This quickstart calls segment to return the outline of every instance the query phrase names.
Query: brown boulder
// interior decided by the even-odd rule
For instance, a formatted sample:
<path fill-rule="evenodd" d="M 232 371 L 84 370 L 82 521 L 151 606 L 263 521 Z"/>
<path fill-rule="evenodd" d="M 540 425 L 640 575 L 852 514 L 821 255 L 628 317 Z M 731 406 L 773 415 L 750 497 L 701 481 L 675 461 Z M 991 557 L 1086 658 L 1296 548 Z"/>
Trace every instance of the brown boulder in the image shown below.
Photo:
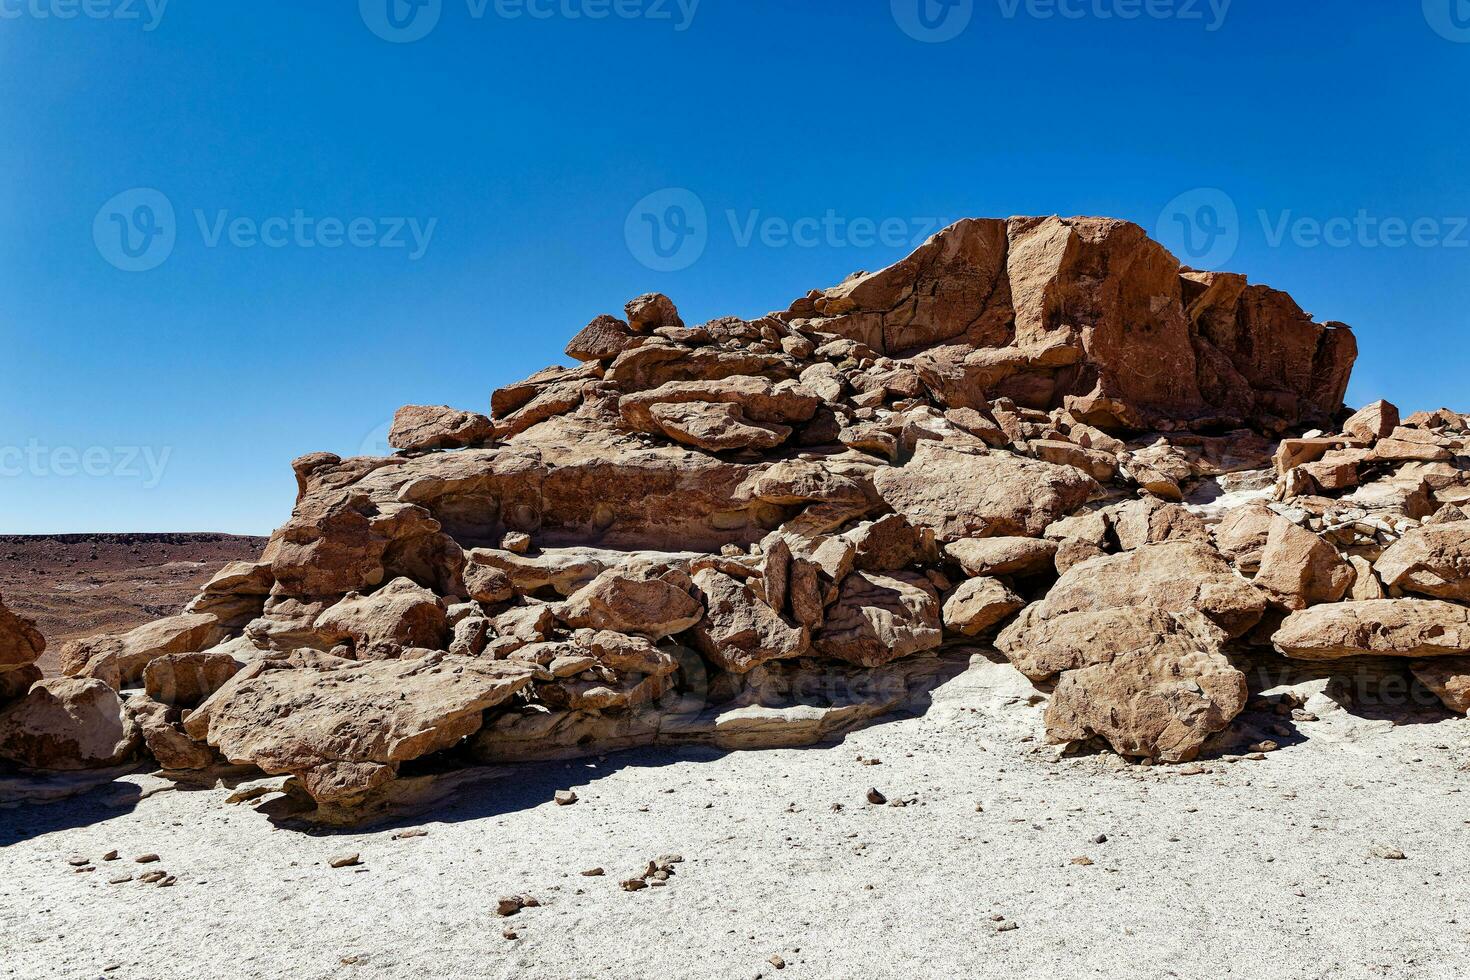
<path fill-rule="evenodd" d="M 192 739 L 183 731 L 180 721 L 182 712 L 179 708 L 161 703 L 145 695 L 134 695 L 128 699 L 126 706 L 129 713 L 140 729 L 144 747 L 162 768 L 169 770 L 196 770 L 208 768 L 216 763 L 217 759 L 209 747 Z"/>
<path fill-rule="evenodd" d="M 942 613 L 944 625 L 950 630 L 968 636 L 975 636 L 995 626 L 1025 606 L 1025 601 L 998 579 L 986 577 L 975 577 L 963 582 L 944 603 Z"/>
<path fill-rule="evenodd" d="M 1470 608 L 1436 600 L 1410 599 L 1387 599 L 1347 602 L 1317 606 L 1290 614 L 1270 639 L 1279 651 L 1288 657 L 1307 660 L 1329 660 L 1368 655 L 1415 658 L 1470 655 Z"/>
<path fill-rule="evenodd" d="M 231 653 L 204 651 L 202 652 L 165 655 L 150 662 L 144 669 L 143 678 L 145 689 L 150 698 L 163 704 L 191 708 L 195 707 L 222 686 L 245 665 Z"/>
<path fill-rule="evenodd" d="M 608 315 L 600 315 L 566 344 L 565 352 L 568 356 L 581 361 L 596 361 L 611 360 L 624 351 L 642 342 L 634 337 L 628 323 Z"/>
<path fill-rule="evenodd" d="M 1444 657 L 1410 662 L 1410 668 L 1415 677 L 1426 687 L 1435 693 L 1449 710 L 1461 714 L 1470 714 L 1470 656 L 1457 657 Z"/>
<path fill-rule="evenodd" d="M 946 543 L 969 537 L 1025 536 L 1039 538 L 1049 525 L 1079 507 L 1100 490 L 1096 482 L 1076 468 L 1033 460 L 1003 452 L 963 452 L 934 441 L 923 441 L 906 466 L 881 468 L 873 476 L 873 484 L 885 502 L 915 525 L 932 528 L 940 542 Z"/>
<path fill-rule="evenodd" d="M 703 618 L 704 608 L 690 593 L 694 585 L 688 573 L 677 567 L 646 566 L 608 570 L 569 597 L 556 611 L 557 618 L 569 627 L 612 631 L 644 636 L 654 640 L 689 629 Z"/>
<path fill-rule="evenodd" d="M 32 621 L 14 613 L 5 606 L 0 597 L 0 673 L 27 667 L 35 662 L 45 650 L 45 640 Z"/>
<path fill-rule="evenodd" d="M 53 677 L 36 682 L 25 697 L 0 713 L 0 758 L 29 768 L 53 770 L 76 770 L 111 767 L 127 761 L 135 754 L 139 743 L 139 729 L 127 714 L 115 689 L 102 681 L 90 678 L 69 678 Z"/>
<path fill-rule="evenodd" d="M 701 569 L 692 579 L 705 609 L 704 616 L 690 633 L 691 644 L 722 670 L 742 675 L 768 661 L 803 655 L 810 648 L 807 629 L 790 626 L 745 583 L 713 569 Z"/>
<path fill-rule="evenodd" d="M 941 607 L 938 596 L 928 578 L 909 572 L 899 572 L 889 575 L 857 571 L 849 574 L 842 581 L 838 598 L 826 615 L 825 624 L 813 637 L 813 645 L 819 654 L 865 667 L 878 667 L 897 659 L 939 647 L 942 642 Z"/>
<path fill-rule="evenodd" d="M 1373 565 L 1385 586 L 1408 592 L 1453 601 L 1470 602 L 1470 521 L 1453 521 L 1412 529 L 1382 554 Z"/>
<path fill-rule="evenodd" d="M 1023 576 L 1043 573 L 1053 569 L 1059 545 L 1054 541 L 1024 537 L 994 537 L 977 539 L 965 539 L 947 544 L 943 551 L 961 566 L 969 576 L 1019 575 Z"/>
<path fill-rule="evenodd" d="M 1289 609 L 1301 609 L 1311 605 L 1337 602 L 1346 596 L 1356 578 L 1354 568 L 1340 556 L 1336 548 L 1314 533 L 1278 516 L 1272 521 L 1254 584 L 1268 593 L 1281 605 Z"/>
<path fill-rule="evenodd" d="M 1342 431 L 1347 435 L 1371 444 L 1377 440 L 1388 436 L 1400 425 L 1400 414 L 1397 407 L 1386 401 L 1380 400 L 1364 407 L 1356 412 L 1343 424 Z"/>
<path fill-rule="evenodd" d="M 146 666 L 154 659 L 171 654 L 195 652 L 206 649 L 224 638 L 216 616 L 205 614 L 182 614 L 147 623 L 123 634 L 110 634 L 69 642 L 61 651 L 61 672 L 67 676 L 97 678 L 118 690 L 141 679 Z"/>
<path fill-rule="evenodd" d="M 792 432 L 790 426 L 752 423 L 738 404 L 724 403 L 692 402 L 677 404 L 655 404 L 649 412 L 661 432 L 676 442 L 711 452 L 722 452 L 746 449 L 769 450 L 787 440 Z"/>
<path fill-rule="evenodd" d="M 305 664 L 282 661 L 258 663 L 240 673 L 207 700 L 184 723 L 190 737 L 205 740 L 234 764 L 252 764 L 271 774 L 291 774 L 300 779 L 306 792 L 319 802 L 352 802 L 395 777 L 397 765 L 449 747 L 480 729 L 485 711 L 502 703 L 533 681 L 534 669 L 524 665 L 453 656 L 438 652 L 411 659 L 358 663 L 326 660 Z"/>
<path fill-rule="evenodd" d="M 1237 576 L 1214 548 L 1191 541 L 1169 541 L 1142 547 L 1129 552 L 1095 558 L 1068 569 L 1042 602 L 1032 621 L 1035 625 L 1064 614 L 1080 611 L 1098 611 L 1121 606 L 1155 606 L 1172 613 L 1201 612 L 1233 638 L 1243 635 L 1256 625 L 1265 613 L 1267 602 L 1264 594 Z"/>
<path fill-rule="evenodd" d="M 494 425 L 488 417 L 480 414 L 458 410 L 445 406 L 425 406 L 409 405 L 399 409 L 395 415 L 387 442 L 393 448 L 409 451 L 462 448 L 488 442 L 494 434 Z"/>
<path fill-rule="evenodd" d="M 1225 728 L 1246 705 L 1248 694 L 1246 677 L 1222 655 L 1208 649 L 1192 649 L 1187 646 L 1162 652 L 1143 650 L 1121 653 L 1108 662 L 1063 673 L 1046 709 L 1048 739 L 1057 744 L 1101 736 L 1120 754 L 1179 763 L 1195 759 L 1209 736 Z"/>
<path fill-rule="evenodd" d="M 1225 632 L 1197 611 L 1171 611 L 1149 604 L 1090 609 L 1048 616 L 1043 602 L 1027 607 L 1018 618 L 999 634 L 994 644 L 1014 666 L 1034 682 L 1045 682 L 1064 672 L 1111 662 L 1121 655 L 1137 652 L 1160 653 L 1202 650 L 1220 653 L 1228 639 Z"/>
<path fill-rule="evenodd" d="M 648 333 L 660 328 L 683 328 L 684 322 L 671 298 L 659 293 L 649 293 L 637 297 L 626 304 L 625 311 L 630 329 L 636 333 Z"/>
<path fill-rule="evenodd" d="M 357 659 L 380 659 L 397 656 L 406 648 L 443 649 L 447 641 L 448 626 L 443 606 L 436 594 L 406 578 L 398 578 L 368 596 L 353 592 L 323 612 L 315 621 L 315 629 L 327 648 L 341 642 L 351 642 Z"/>

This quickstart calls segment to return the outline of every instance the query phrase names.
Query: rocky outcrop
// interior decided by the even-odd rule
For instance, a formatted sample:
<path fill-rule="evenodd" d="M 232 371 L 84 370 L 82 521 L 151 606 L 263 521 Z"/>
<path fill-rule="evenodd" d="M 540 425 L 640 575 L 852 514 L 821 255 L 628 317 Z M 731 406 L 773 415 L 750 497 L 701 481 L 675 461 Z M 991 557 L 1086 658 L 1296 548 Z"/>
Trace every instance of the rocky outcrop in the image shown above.
<path fill-rule="evenodd" d="M 686 324 L 670 298 L 651 293 L 589 323 L 566 347 L 577 366 L 549 368 L 491 394 L 491 416 L 416 405 L 398 413 L 387 459 L 313 454 L 296 459 L 297 502 L 259 560 L 222 570 L 181 616 L 67 648 L 67 673 L 121 693 L 147 753 L 162 766 L 187 769 L 221 759 L 291 776 L 292 791 L 332 819 L 393 797 L 396 780 L 466 761 L 546 758 L 689 739 L 732 747 L 807 743 L 906 702 L 958 645 L 993 642 L 1028 679 L 1051 688 L 1045 723 L 1052 742 L 1098 741 L 1123 754 L 1173 762 L 1192 758 L 1243 709 L 1247 683 L 1231 659 L 1253 648 L 1313 661 L 1388 654 L 1420 662 L 1467 655 L 1470 607 L 1462 531 L 1470 522 L 1470 437 L 1464 416 L 1445 411 L 1408 416 L 1381 402 L 1349 417 L 1341 402 L 1356 347 L 1347 327 L 1315 323 L 1283 294 L 1232 275 L 1189 271 L 1134 226 L 1102 218 L 961 221 L 891 268 L 857 275 L 764 317 Z M 832 686 L 893 682 L 893 690 L 838 696 Z M 1419 670 L 1453 698 L 1458 682 Z"/>
<path fill-rule="evenodd" d="M 269 774 L 292 774 L 314 800 L 341 805 L 361 798 L 393 778 L 398 765 L 453 745 L 480 729 L 485 711 L 505 701 L 532 681 L 535 672 L 529 665 L 497 662 L 424 651 L 422 656 L 371 663 L 355 663 L 328 656 L 304 657 L 259 663 L 236 675 L 187 718 L 184 729 L 193 739 L 207 743 L 234 764 L 253 764 Z"/>

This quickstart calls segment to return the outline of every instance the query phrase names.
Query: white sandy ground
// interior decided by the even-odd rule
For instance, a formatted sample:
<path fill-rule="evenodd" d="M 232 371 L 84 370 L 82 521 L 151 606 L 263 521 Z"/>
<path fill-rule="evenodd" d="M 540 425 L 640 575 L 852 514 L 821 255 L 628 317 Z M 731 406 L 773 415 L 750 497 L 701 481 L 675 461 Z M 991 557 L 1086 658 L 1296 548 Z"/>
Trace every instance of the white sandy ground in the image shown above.
<path fill-rule="evenodd" d="M 784 977 L 1460 978 L 1470 966 L 1470 778 L 1470 724 L 1462 718 L 1396 726 L 1336 711 L 1299 727 L 1305 739 L 1259 761 L 1207 762 L 1203 774 L 1121 764 L 1105 754 L 1060 760 L 1039 742 L 1041 707 L 1014 670 L 982 662 L 940 690 L 926 715 L 864 729 L 834 747 L 724 754 L 706 749 L 632 752 L 586 762 L 545 764 L 463 790 L 452 806 L 357 834 L 277 829 L 251 806 L 225 803 L 230 790 L 166 791 L 119 808 L 115 784 L 82 800 L 0 812 L 0 978 L 218 978 L 777 977 L 771 955 L 785 958 Z M 617 883 L 669 851 L 686 857 L 668 886 L 627 894 Z M 110 875 L 155 868 L 177 875 L 175 887 L 106 883 Z M 505 920 L 494 915 L 497 896 L 530 893 L 543 904 Z M 67 864 L 73 854 L 97 858 L 114 847 L 124 858 L 80 874 Z M 871 806 L 863 799 L 870 785 L 911 806 Z M 365 866 L 333 871 L 327 859 L 355 850 Z M 581 801 L 561 808 L 550 801 L 556 789 L 575 788 Z M 1406 861 L 1371 856 L 1376 843 L 1402 849 Z M 427 837 L 393 840 L 407 827 L 427 828 Z M 160 864 L 138 867 L 132 857 L 156 851 Z M 128 780 L 152 789 L 163 783 L 144 775 Z M 600 865 L 608 875 L 590 879 L 577 873 Z"/>

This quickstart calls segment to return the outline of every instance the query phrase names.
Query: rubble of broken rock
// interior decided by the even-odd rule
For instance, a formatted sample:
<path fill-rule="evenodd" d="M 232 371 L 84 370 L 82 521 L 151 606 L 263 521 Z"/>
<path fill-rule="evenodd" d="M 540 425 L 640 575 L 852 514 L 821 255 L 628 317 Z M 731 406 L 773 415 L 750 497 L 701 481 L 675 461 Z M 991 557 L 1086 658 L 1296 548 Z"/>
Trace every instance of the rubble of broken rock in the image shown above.
<path fill-rule="evenodd" d="M 493 393 L 490 416 L 435 406 L 406 406 L 394 424 L 388 459 L 313 454 L 294 461 L 299 498 L 259 561 L 227 565 L 180 614 L 124 633 L 71 642 L 61 653 L 66 677 L 42 679 L 34 664 L 45 643 L 25 621 L 0 610 L 0 761 L 30 770 L 102 769 L 136 757 L 176 771 L 241 764 L 278 777 L 308 819 L 348 822 L 390 804 L 427 773 L 478 764 L 558 759 L 628 747 L 706 742 L 729 749 L 814 744 L 898 710 L 921 710 L 925 694 L 993 647 L 1048 696 L 1047 737 L 1161 762 L 1186 762 L 1220 745 L 1252 700 L 1247 665 L 1401 669 L 1462 714 L 1470 693 L 1470 418 L 1445 410 L 1402 418 L 1385 402 L 1350 414 L 1342 405 L 1357 346 L 1347 326 L 1317 323 L 1284 294 L 1233 275 L 1189 271 L 1134 225 L 1101 218 L 961 221 L 888 270 L 854 276 L 765 317 L 686 325 L 667 296 L 648 294 L 581 330 L 566 348 L 579 367 L 553 367 Z"/>

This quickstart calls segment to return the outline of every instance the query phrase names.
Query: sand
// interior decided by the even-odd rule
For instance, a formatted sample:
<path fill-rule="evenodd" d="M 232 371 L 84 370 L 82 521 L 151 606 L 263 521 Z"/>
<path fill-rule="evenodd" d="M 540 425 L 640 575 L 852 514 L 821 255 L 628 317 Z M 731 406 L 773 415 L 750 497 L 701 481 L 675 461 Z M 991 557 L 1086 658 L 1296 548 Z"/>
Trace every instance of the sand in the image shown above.
<path fill-rule="evenodd" d="M 983 661 L 939 690 L 925 715 L 876 725 L 823 748 L 732 753 L 703 749 L 628 752 L 606 758 L 519 768 L 461 787 L 454 804 L 365 831 L 337 833 L 278 828 L 249 804 L 228 804 L 229 788 L 180 789 L 152 775 L 128 776 L 79 800 L 0 812 L 0 977 L 231 978 L 691 977 L 1304 978 L 1459 977 L 1470 967 L 1470 794 L 1470 722 L 1432 711 L 1403 723 L 1359 717 L 1314 698 L 1320 721 L 1299 724 L 1300 740 L 1258 761 L 1207 761 L 1199 768 L 1131 766 L 1105 753 L 1065 758 L 1041 741 L 1041 697 L 1012 669 Z M 617 884 L 668 852 L 685 857 L 666 886 L 625 893 Z M 531 894 L 542 904 L 505 919 L 494 914 L 499 895 Z M 177 877 L 173 887 L 107 881 L 157 868 Z M 356 851 L 361 867 L 330 869 L 329 859 Z M 870 786 L 907 806 L 868 804 Z M 100 862 L 79 874 L 67 862 L 75 854 Z M 572 788 L 580 800 L 557 807 L 554 791 Z M 1374 856 L 1398 848 L 1404 861 Z M 131 863 L 151 851 L 158 864 Z M 413 827 L 426 836 L 393 839 Z"/>

